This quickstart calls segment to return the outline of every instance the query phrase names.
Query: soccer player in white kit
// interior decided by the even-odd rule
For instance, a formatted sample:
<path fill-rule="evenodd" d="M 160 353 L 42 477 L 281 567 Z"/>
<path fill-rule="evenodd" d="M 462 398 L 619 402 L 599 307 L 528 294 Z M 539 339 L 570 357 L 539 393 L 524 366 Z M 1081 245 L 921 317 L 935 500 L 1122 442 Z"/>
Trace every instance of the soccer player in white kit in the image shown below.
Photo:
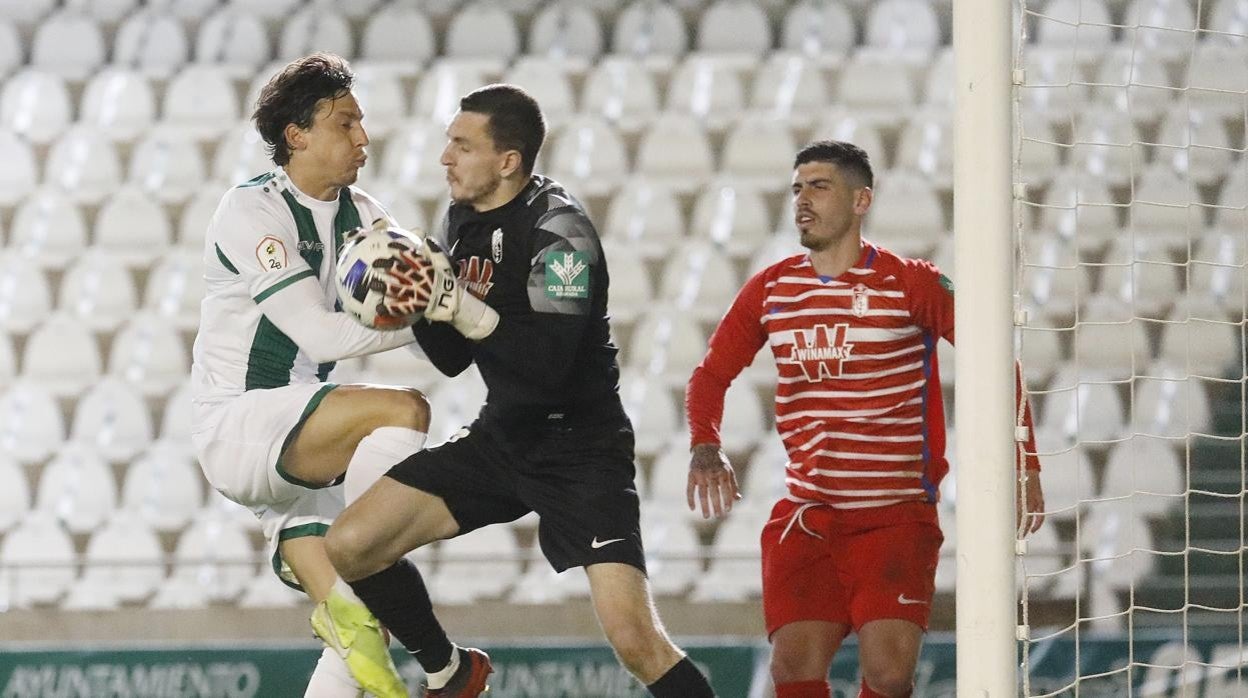
<path fill-rule="evenodd" d="M 335 361 L 412 344 L 412 332 L 368 330 L 337 309 L 332 270 L 345 233 L 373 223 L 391 224 L 385 209 L 353 185 L 367 157 L 363 113 L 351 91 L 353 76 L 345 59 L 320 52 L 292 62 L 272 78 L 260 94 L 253 118 L 277 168 L 226 192 L 208 227 L 204 252 L 207 291 L 193 353 L 193 443 L 206 478 L 220 493 L 256 512 L 273 553 L 274 567 L 283 580 L 305 591 L 318 604 L 311 622 L 326 646 L 305 694 L 317 698 L 357 697 L 363 688 L 382 698 L 408 695 L 388 652 L 387 641 L 376 619 L 338 578 L 326 555 L 322 537 L 336 515 L 395 463 L 424 447 L 430 411 L 423 394 L 412 388 L 326 383 Z"/>

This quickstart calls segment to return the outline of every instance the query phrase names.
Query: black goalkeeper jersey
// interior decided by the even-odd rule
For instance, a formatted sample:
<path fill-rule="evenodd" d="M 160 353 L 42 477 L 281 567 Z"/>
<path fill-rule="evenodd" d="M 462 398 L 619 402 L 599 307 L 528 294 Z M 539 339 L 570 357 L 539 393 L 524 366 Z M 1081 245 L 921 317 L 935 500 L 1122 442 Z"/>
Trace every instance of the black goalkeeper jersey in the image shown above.
<path fill-rule="evenodd" d="M 500 425 L 535 426 L 538 421 L 624 418 L 618 391 L 617 349 L 611 342 L 607 313 L 609 275 L 598 235 L 580 203 L 552 179 L 534 174 L 527 185 L 509 204 L 481 213 L 467 205 L 451 204 L 440 237 L 464 288 L 493 307 L 501 317 L 495 332 L 480 342 L 469 341 L 447 323 L 419 322 L 412 328 L 420 345 L 434 365 L 446 375 L 457 375 L 475 361 L 489 393 L 480 416 L 483 421 Z"/>

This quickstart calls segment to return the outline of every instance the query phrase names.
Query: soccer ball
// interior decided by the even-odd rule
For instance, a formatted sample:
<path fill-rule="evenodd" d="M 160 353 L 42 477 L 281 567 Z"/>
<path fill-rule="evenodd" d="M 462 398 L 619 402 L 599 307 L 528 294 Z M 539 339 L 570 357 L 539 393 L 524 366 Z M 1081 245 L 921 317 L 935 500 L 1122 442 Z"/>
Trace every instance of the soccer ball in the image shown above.
<path fill-rule="evenodd" d="M 408 315 L 391 315 L 381 306 L 385 295 L 386 272 L 395 262 L 396 253 L 406 250 L 414 256 L 418 256 L 422 243 L 416 234 L 395 226 L 372 228 L 348 236 L 338 256 L 335 267 L 335 285 L 341 309 L 364 326 L 379 330 L 397 330 L 409 327 L 418 319 L 419 313 Z"/>

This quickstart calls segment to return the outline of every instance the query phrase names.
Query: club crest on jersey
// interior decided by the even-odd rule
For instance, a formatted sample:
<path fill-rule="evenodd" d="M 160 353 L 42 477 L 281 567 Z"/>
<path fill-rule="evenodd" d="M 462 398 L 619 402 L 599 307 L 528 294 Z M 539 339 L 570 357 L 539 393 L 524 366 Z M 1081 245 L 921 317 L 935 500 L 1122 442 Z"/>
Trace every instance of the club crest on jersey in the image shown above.
<path fill-rule="evenodd" d="M 580 251 L 563 252 L 551 251 L 546 254 L 545 262 L 546 270 L 546 297 L 556 299 L 584 299 L 589 297 L 589 282 L 590 270 L 588 260 L 588 253 Z"/>
<path fill-rule="evenodd" d="M 503 232 L 501 228 L 497 228 L 492 232 L 491 245 L 492 256 L 494 263 L 498 264 L 502 262 L 503 244 Z"/>
<path fill-rule="evenodd" d="M 867 287 L 863 284 L 856 284 L 852 290 L 852 304 L 851 309 L 854 316 L 860 318 L 865 316 L 869 310 L 868 291 Z"/>
<path fill-rule="evenodd" d="M 256 249 L 256 255 L 262 269 L 266 271 L 272 271 L 284 269 L 288 265 L 287 252 L 283 242 L 274 236 L 265 236 L 259 243 Z"/>
<path fill-rule="evenodd" d="M 826 379 L 842 376 L 842 363 L 851 357 L 854 345 L 846 341 L 849 324 L 839 323 L 830 328 L 825 324 L 818 324 L 810 330 L 794 330 L 794 344 L 789 357 L 790 364 L 799 364 L 808 381 L 817 383 Z"/>
<path fill-rule="evenodd" d="M 491 260 L 473 256 L 465 260 L 458 260 L 458 278 L 467 290 L 479 299 L 484 299 L 493 285 L 492 279 L 494 264 Z"/>

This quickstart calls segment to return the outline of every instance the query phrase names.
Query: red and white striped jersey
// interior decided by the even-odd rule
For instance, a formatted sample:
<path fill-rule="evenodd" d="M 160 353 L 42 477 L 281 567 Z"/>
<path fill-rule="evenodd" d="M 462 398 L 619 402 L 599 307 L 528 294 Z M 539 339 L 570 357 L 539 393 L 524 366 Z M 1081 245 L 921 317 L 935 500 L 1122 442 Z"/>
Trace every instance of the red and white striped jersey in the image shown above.
<path fill-rule="evenodd" d="M 790 499 L 825 503 L 840 508 L 876 507 L 904 501 L 937 501 L 939 483 L 946 473 L 944 415 L 935 343 L 942 337 L 954 341 L 954 303 L 951 283 L 930 262 L 903 258 L 865 241 L 857 263 L 836 278 L 818 276 L 806 254 L 790 257 L 761 271 L 746 283 L 711 338 L 708 353 L 691 378 L 686 399 L 692 443 L 717 443 L 725 390 L 765 343 L 771 347 L 779 373 L 775 402 L 776 425 L 788 453 L 786 480 Z"/>

